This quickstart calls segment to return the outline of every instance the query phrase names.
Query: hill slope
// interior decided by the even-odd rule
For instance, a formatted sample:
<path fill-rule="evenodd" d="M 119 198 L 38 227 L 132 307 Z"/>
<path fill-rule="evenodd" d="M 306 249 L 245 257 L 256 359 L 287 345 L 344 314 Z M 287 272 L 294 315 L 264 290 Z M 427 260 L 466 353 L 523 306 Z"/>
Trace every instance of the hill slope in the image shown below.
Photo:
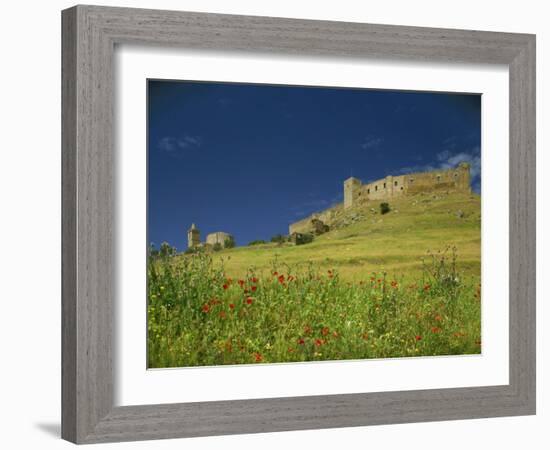
<path fill-rule="evenodd" d="M 343 278 L 356 281 L 366 279 L 372 271 L 387 271 L 390 275 L 410 277 L 418 275 L 422 270 L 422 257 L 428 256 L 428 252 L 444 251 L 449 246 L 456 247 L 459 269 L 476 278 L 480 278 L 481 226 L 481 198 L 475 194 L 449 193 L 424 193 L 390 201 L 391 212 L 380 215 L 379 201 L 360 207 L 342 211 L 329 232 L 315 238 L 313 243 L 298 246 L 269 244 L 239 247 L 222 251 L 215 255 L 216 262 L 223 260 L 228 276 L 236 277 L 243 276 L 249 266 L 254 266 L 258 272 L 268 271 L 275 259 L 292 267 L 304 266 L 312 262 L 324 269 L 337 269 Z"/>
<path fill-rule="evenodd" d="M 316 238 L 312 243 L 298 246 L 273 244 L 235 248 L 213 253 L 212 258 L 202 255 L 152 258 L 148 268 L 148 368 L 238 364 L 470 354 L 479 354 L 481 349 L 480 222 L 480 197 L 475 195 L 437 193 L 405 197 L 390 204 L 392 211 L 384 215 L 379 213 L 379 203 L 338 212 L 330 231 Z M 438 257 L 428 263 L 429 273 L 423 276 L 421 258 L 448 246 L 455 246 L 458 257 L 457 268 Z M 388 276 L 372 276 L 373 271 L 386 271 Z M 249 266 L 255 266 L 253 272 L 246 273 Z M 312 270 L 306 267 L 314 262 Z"/>

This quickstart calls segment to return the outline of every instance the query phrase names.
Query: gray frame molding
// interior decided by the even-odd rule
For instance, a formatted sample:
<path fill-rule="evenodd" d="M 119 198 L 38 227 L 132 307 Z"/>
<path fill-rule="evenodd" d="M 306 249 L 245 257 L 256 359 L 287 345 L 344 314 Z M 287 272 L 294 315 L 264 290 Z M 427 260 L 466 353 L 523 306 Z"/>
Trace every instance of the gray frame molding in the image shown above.
<path fill-rule="evenodd" d="M 340 427 L 535 414 L 535 44 L 535 35 L 319 21 L 89 6 L 76 6 L 62 12 L 62 235 L 62 438 L 78 443 L 87 443 Z M 192 48 L 362 58 L 371 57 L 428 61 L 443 61 L 508 65 L 510 86 L 510 384 L 499 386 L 228 401 L 114 407 L 112 361 L 114 274 L 113 250 L 113 51 L 117 43 L 135 43 Z"/>

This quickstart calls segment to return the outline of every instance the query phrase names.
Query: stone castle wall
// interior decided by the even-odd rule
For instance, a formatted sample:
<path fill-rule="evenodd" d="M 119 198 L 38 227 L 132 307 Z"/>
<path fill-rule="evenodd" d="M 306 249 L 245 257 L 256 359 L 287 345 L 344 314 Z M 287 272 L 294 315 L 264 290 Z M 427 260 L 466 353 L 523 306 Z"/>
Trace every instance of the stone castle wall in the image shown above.
<path fill-rule="evenodd" d="M 305 233 L 310 232 L 314 228 L 312 222 L 316 219 L 321 221 L 326 224 L 331 222 L 335 215 L 344 207 L 343 203 L 339 203 L 328 209 L 320 212 L 314 213 L 305 218 L 293 223 L 289 225 L 289 235 L 295 233 Z"/>
<path fill-rule="evenodd" d="M 223 247 L 225 246 L 225 240 L 231 237 L 231 235 L 227 233 L 223 232 L 214 232 L 216 233 L 211 233 L 206 236 L 206 244 L 212 245 L 219 244 Z"/>
<path fill-rule="evenodd" d="M 312 225 L 312 220 L 318 219 L 329 225 L 337 211 L 374 201 L 381 201 L 421 192 L 443 190 L 471 192 L 470 181 L 470 164 L 462 163 L 455 168 L 399 175 L 389 175 L 384 178 L 368 183 L 363 183 L 357 178 L 351 177 L 344 181 L 344 202 L 334 207 L 311 215 L 289 225 L 289 235 L 295 232 L 302 233 L 310 232 Z"/>
<path fill-rule="evenodd" d="M 466 163 L 461 163 L 455 168 L 393 176 L 391 175 L 379 180 L 364 184 L 359 180 L 355 178 L 349 178 L 344 183 L 344 206 L 347 208 L 372 200 L 387 200 L 404 195 L 427 191 L 442 190 L 449 190 L 470 192 L 470 166 Z"/>
<path fill-rule="evenodd" d="M 299 221 L 293 223 L 289 225 L 289 235 L 290 235 L 296 232 L 297 233 L 305 233 L 310 228 L 311 222 L 316 216 L 313 214 Z"/>

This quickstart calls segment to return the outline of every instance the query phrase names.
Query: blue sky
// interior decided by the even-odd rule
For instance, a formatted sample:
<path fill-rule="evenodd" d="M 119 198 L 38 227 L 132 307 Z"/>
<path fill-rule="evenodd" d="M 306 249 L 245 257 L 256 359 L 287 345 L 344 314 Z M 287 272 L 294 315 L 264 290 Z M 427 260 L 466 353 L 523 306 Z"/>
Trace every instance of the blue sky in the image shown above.
<path fill-rule="evenodd" d="M 239 246 L 256 239 L 267 239 L 278 233 L 287 233 L 289 223 L 343 200 L 343 181 L 352 174 L 366 182 L 388 175 L 450 167 L 466 160 L 472 165 L 472 188 L 479 193 L 480 187 L 481 99 L 480 95 L 426 93 L 397 91 L 154 80 L 148 81 L 148 240 L 158 245 L 165 240 L 182 251 L 187 247 L 186 232 L 193 221 L 201 231 L 201 238 L 214 231 L 225 231 L 234 235 Z"/>

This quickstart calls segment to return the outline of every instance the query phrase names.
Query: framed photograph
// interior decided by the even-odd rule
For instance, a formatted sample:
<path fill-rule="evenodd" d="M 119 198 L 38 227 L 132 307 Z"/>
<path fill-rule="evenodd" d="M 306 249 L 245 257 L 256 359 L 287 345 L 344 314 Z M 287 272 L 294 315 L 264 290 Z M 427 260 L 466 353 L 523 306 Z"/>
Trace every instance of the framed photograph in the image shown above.
<path fill-rule="evenodd" d="M 535 39 L 534 35 L 87 6 L 76 6 L 62 12 L 63 162 L 62 436 L 77 444 L 535 414 Z"/>
<path fill-rule="evenodd" d="M 148 241 L 150 246 L 147 273 L 147 368 L 156 368 L 428 356 L 481 354 L 481 95 L 465 94 L 163 80 L 148 80 Z"/>

